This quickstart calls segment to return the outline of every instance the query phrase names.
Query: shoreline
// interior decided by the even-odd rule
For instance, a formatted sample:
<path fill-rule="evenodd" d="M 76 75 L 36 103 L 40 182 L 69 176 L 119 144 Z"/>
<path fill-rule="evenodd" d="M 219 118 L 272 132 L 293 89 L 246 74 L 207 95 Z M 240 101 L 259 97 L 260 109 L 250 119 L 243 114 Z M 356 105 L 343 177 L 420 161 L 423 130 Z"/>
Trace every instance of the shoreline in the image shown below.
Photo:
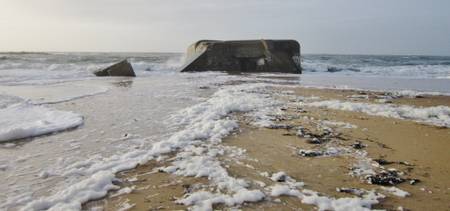
<path fill-rule="evenodd" d="M 406 120 L 368 115 L 363 113 L 303 106 L 299 111 L 295 105 L 286 107 L 277 124 L 288 124 L 294 128 L 303 127 L 312 135 L 320 135 L 323 129 L 317 129 L 317 125 L 325 126 L 324 121 L 332 122 L 328 126 L 341 135 L 330 138 L 325 145 L 308 144 L 306 137 L 298 137 L 297 130 L 280 127 L 275 129 L 259 128 L 252 125 L 244 114 L 238 115 L 239 131 L 225 138 L 222 145 L 228 147 L 242 149 L 243 153 L 236 157 L 219 156 L 219 160 L 232 177 L 243 178 L 253 182 L 251 187 L 263 190 L 278 183 L 263 175 L 265 171 L 269 175 L 282 171 L 294 179 L 305 183 L 305 187 L 330 198 L 355 197 L 355 190 L 374 190 L 386 196 L 379 204 L 375 204 L 372 208 L 395 209 L 400 207 L 414 210 L 433 209 L 450 209 L 445 200 L 450 194 L 450 184 L 445 179 L 448 174 L 450 166 L 444 161 L 450 159 L 445 152 L 450 146 L 450 129 L 427 125 Z M 120 186 L 125 194 L 112 197 L 116 193 L 112 192 L 103 200 L 90 202 L 84 205 L 85 209 L 103 205 L 107 211 L 127 206 L 131 209 L 183 209 L 188 208 L 174 202 L 194 191 L 213 186 L 203 177 L 180 177 L 156 169 L 169 165 L 174 155 L 166 157 L 168 162 L 157 164 L 152 162 L 118 174 L 124 182 Z M 351 145 L 359 141 L 367 153 L 368 161 L 373 165 L 376 158 L 380 162 L 387 161 L 375 167 L 376 171 L 394 168 L 406 180 L 396 187 L 409 193 L 405 198 L 396 196 L 382 186 L 369 184 L 360 176 L 350 175 L 350 169 L 359 160 L 354 154 L 356 150 Z M 294 96 L 317 96 L 323 99 L 349 100 L 355 102 L 377 103 L 375 97 L 383 93 L 377 92 L 366 92 L 367 98 L 349 97 L 353 95 L 362 95 L 361 91 L 302 88 L 295 88 L 288 90 L 279 90 L 286 93 L 282 98 L 288 98 Z M 241 208 L 248 210 L 267 209 L 271 210 L 300 208 L 311 209 L 311 205 L 305 204 L 295 197 L 281 196 L 283 197 L 271 197 L 258 203 L 244 203 Z M 401 98 L 390 99 L 392 105 L 435 106 L 441 105 L 450 106 L 450 96 L 423 96 L 419 98 Z M 326 156 L 302 156 L 297 152 L 301 149 L 308 150 L 325 150 L 327 143 L 336 148 L 343 147 L 353 152 Z M 421 181 L 414 185 L 410 185 L 411 179 Z M 357 127 L 343 126 L 337 123 L 346 123 Z M 425 203 L 431 196 L 434 203 Z M 336 188 L 347 191 L 337 193 Z M 220 204 L 213 208 L 226 208 Z M 165 193 L 160 196 L 154 192 Z M 396 194 L 403 193 L 395 189 Z"/>

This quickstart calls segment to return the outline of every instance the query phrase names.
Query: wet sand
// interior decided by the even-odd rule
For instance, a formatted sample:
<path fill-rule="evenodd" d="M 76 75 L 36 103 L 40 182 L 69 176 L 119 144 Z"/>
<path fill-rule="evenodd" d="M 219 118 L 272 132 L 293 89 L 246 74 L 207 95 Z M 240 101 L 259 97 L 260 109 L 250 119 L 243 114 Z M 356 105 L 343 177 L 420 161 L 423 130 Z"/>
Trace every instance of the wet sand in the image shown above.
<path fill-rule="evenodd" d="M 294 106 L 288 106 L 278 123 L 296 127 L 301 126 L 315 135 L 319 135 L 323 132 L 318 126 L 323 120 L 350 123 L 358 128 L 344 128 L 330 125 L 339 135 L 330 139 L 334 146 L 341 146 L 349 148 L 357 141 L 366 146 L 363 150 L 368 152 L 368 157 L 372 159 L 383 159 L 391 163 L 380 166 L 385 169 L 393 168 L 403 173 L 402 177 L 408 180 L 395 186 L 412 194 L 404 198 L 392 195 L 383 190 L 382 186 L 371 184 L 359 177 L 350 175 L 350 169 L 357 160 L 354 156 L 303 157 L 297 154 L 299 149 L 320 149 L 321 145 L 307 143 L 307 139 L 297 136 L 295 129 L 280 129 L 258 128 L 251 126 L 244 115 L 238 115 L 241 130 L 223 140 L 223 144 L 227 146 L 238 147 L 246 150 L 246 158 L 240 159 L 224 156 L 220 159 L 232 176 L 254 181 L 260 181 L 269 186 L 275 183 L 260 173 L 266 172 L 270 174 L 283 171 L 296 180 L 305 182 L 305 188 L 317 191 L 324 195 L 334 197 L 354 197 L 350 194 L 337 192 L 335 188 L 357 188 L 376 191 L 387 196 L 372 208 L 395 210 L 400 207 L 412 210 L 450 210 L 450 161 L 450 129 L 422 124 L 411 121 L 368 115 L 363 113 L 308 107 L 298 108 Z M 209 184 L 207 178 L 180 177 L 157 171 L 164 163 L 151 162 L 135 169 L 118 174 L 122 181 L 118 186 L 135 188 L 131 193 L 112 197 L 117 193 L 111 192 L 106 198 L 84 204 L 85 209 L 102 206 L 107 210 L 116 210 L 132 204 L 131 210 L 183 210 L 188 208 L 175 203 L 176 199 L 182 198 L 191 188 Z M 293 95 L 310 96 L 317 96 L 323 99 L 336 99 L 359 102 L 377 103 L 376 97 L 384 93 L 343 90 L 303 88 L 291 88 Z M 302 204 L 298 198 L 283 196 L 280 201 L 269 199 L 257 203 L 245 204 L 239 208 L 246 210 L 312 210 L 313 206 Z M 450 106 L 450 96 L 422 96 L 418 98 L 403 97 L 390 100 L 392 104 L 420 106 L 435 106 L 439 105 Z M 411 185 L 408 179 L 418 179 L 419 183 Z M 359 95 L 369 96 L 360 99 Z M 217 205 L 216 209 L 226 208 Z"/>
<path fill-rule="evenodd" d="M 141 146 L 147 146 L 140 143 L 151 143 L 172 132 L 176 129 L 168 126 L 164 122 L 169 114 L 197 103 L 202 98 L 209 95 L 210 90 L 199 89 L 195 83 L 189 84 L 189 80 L 166 77 L 156 77 L 149 78 L 136 78 L 132 79 L 119 77 L 103 78 L 87 81 L 70 82 L 51 85 L 21 86 L 13 86 L 1 90 L 6 94 L 20 96 L 38 104 L 45 102 L 50 102 L 42 106 L 61 111 L 71 111 L 83 115 L 84 119 L 83 125 L 69 130 L 57 133 L 3 143 L 0 146 L 1 161 L 7 161 L 8 170 L 0 170 L 0 177 L 5 179 L 0 186 L 0 201 L 4 202 L 10 197 L 29 193 L 36 199 L 54 194 L 54 191 L 65 190 L 71 181 L 77 181 L 88 178 L 91 174 L 79 175 L 64 175 L 73 164 L 98 157 L 107 158 L 113 155 L 119 155 Z M 169 89 L 165 84 L 174 84 L 182 82 L 183 91 L 178 88 Z M 8 208 L 8 210 L 18 210 L 18 208 Z M 105 89 L 109 91 L 97 93 Z M 101 164 L 101 160 L 95 163 Z M 194 96 L 189 98 L 185 96 Z"/>

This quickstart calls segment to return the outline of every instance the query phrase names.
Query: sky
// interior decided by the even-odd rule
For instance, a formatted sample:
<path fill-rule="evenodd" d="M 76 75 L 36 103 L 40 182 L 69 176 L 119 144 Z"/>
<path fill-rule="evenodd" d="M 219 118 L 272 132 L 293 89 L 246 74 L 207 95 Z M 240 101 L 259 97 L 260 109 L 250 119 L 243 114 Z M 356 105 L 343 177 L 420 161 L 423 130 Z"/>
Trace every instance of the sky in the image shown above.
<path fill-rule="evenodd" d="M 47 51 L 108 52 L 184 52 L 189 44 L 201 39 L 220 39 L 225 40 L 248 39 L 297 39 L 302 47 L 302 53 L 361 54 L 391 54 L 450 55 L 450 1 L 446 0 L 40 0 L 36 1 L 24 0 L 0 0 L 0 51 Z"/>

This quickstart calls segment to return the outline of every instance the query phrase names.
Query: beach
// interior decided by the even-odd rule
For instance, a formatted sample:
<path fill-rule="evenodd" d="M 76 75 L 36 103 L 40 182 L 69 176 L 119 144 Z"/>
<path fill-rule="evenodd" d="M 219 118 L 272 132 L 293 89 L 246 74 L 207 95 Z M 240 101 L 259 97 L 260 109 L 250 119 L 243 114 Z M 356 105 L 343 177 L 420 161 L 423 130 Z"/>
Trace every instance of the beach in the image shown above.
<path fill-rule="evenodd" d="M 280 171 L 297 181 L 305 182 L 302 188 L 314 190 L 326 197 L 337 198 L 355 197 L 360 196 L 358 191 L 375 191 L 385 195 L 372 208 L 377 209 L 396 210 L 400 207 L 412 210 L 427 210 L 431 209 L 444 210 L 450 209 L 447 198 L 450 194 L 450 185 L 447 181 L 450 167 L 447 163 L 450 132 L 448 128 L 437 127 L 406 120 L 369 115 L 362 113 L 310 107 L 304 107 L 288 106 L 280 116 L 278 124 L 287 124 L 294 128 L 267 128 L 253 127 L 243 114 L 238 114 L 240 130 L 224 139 L 222 144 L 226 147 L 237 147 L 245 152 L 237 158 L 226 153 L 218 158 L 233 177 L 241 178 L 255 182 L 254 186 L 270 193 L 270 187 L 280 183 L 272 180 L 269 176 Z M 86 204 L 87 208 L 100 204 L 108 210 L 116 210 L 125 205 L 132 206 L 131 210 L 171 210 L 188 208 L 175 201 L 183 198 L 193 186 L 215 186 L 205 177 L 181 177 L 157 170 L 171 163 L 167 163 L 149 162 L 134 169 L 118 174 L 123 182 L 120 191 L 111 193 L 107 199 Z M 361 177 L 350 173 L 360 158 L 345 150 L 359 150 L 367 152 L 363 157 L 370 159 L 374 169 L 394 169 L 402 173 L 402 178 L 409 178 L 396 186 L 400 191 L 395 192 L 391 185 L 370 184 Z M 289 88 L 280 90 L 290 93 L 287 98 L 304 97 L 317 97 L 328 100 L 335 99 L 356 102 L 374 102 L 374 96 L 379 96 L 385 93 L 307 88 Z M 303 202 L 296 196 L 271 197 L 258 203 L 248 203 L 242 206 L 242 210 L 286 210 L 311 209 L 315 207 Z M 430 107 L 440 105 L 449 106 L 450 98 L 446 96 L 421 96 L 420 98 L 402 97 L 392 100 L 392 105 L 402 105 Z M 339 134 L 339 138 L 332 138 L 328 143 L 318 144 L 307 143 L 308 138 L 300 137 L 296 128 L 300 126 L 318 136 L 322 131 L 317 126 L 330 127 Z M 334 148 L 343 148 L 341 153 L 337 151 L 326 155 L 310 156 L 300 155 L 298 150 L 322 150 L 324 145 L 330 145 Z M 218 204 L 214 209 L 223 209 L 223 205 Z M 363 148 L 353 147 L 358 142 Z M 168 160 L 175 159 L 174 153 Z M 420 181 L 412 184 L 411 180 Z M 363 97 L 369 95 L 369 100 Z"/>
<path fill-rule="evenodd" d="M 219 1 L 203 0 L 175 1 L 147 0 L 114 1 L 4 0 L 0 10 L 0 147 L 0 211 L 154 211 L 165 210 L 216 211 L 261 210 L 376 211 L 450 211 L 450 116 L 450 1 L 388 0 L 367 1 L 255 0 L 235 0 Z"/>
<path fill-rule="evenodd" d="M 163 59 L 152 62 L 161 56 L 138 57 L 130 63 L 137 68 L 137 78 L 118 77 L 96 78 L 85 72 L 86 65 L 91 69 L 110 63 L 102 54 L 99 64 L 85 63 L 85 57 L 80 57 L 81 64 L 74 65 L 77 77 L 62 70 L 57 80 L 50 74 L 30 79 L 22 74 L 2 79 L 0 108 L 5 121 L 0 136 L 6 139 L 0 143 L 0 176 L 7 179 L 0 186 L 0 208 L 7 210 L 209 210 L 213 209 L 272 210 L 347 210 L 385 209 L 390 210 L 449 210 L 448 199 L 450 192 L 448 154 L 450 131 L 450 97 L 446 90 L 447 79 L 428 77 L 402 78 L 359 75 L 353 76 L 349 72 L 327 73 L 307 72 L 303 75 L 278 73 L 230 74 L 218 72 L 180 73 L 172 69 L 177 58 Z M 19 73 L 6 69 L 11 74 Z"/>

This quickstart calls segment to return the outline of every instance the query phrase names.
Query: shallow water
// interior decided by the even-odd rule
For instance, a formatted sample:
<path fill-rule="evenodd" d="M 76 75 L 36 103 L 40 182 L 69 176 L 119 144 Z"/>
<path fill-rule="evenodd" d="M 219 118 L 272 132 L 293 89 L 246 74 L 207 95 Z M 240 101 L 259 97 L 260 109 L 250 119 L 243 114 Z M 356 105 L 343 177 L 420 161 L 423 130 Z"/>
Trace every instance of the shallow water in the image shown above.
<path fill-rule="evenodd" d="M 197 88 L 210 82 L 209 76 L 198 76 L 194 78 L 189 75 L 155 75 L 154 77 L 130 79 L 116 78 L 89 82 L 109 89 L 106 93 L 51 105 L 52 108 L 62 111 L 66 110 L 81 114 L 84 118 L 84 124 L 76 129 L 72 129 L 66 132 L 25 140 L 0 144 L 0 165 L 4 166 L 0 172 L 0 177 L 4 178 L 6 182 L 0 184 L 0 208 L 15 207 L 14 203 L 38 198 L 61 190 L 89 176 L 82 169 L 101 163 L 103 159 L 129 152 L 136 149 L 144 150 L 151 146 L 152 142 L 161 140 L 179 129 L 168 120 L 170 115 L 181 109 L 204 100 L 212 90 Z M 66 85 L 65 90 L 75 89 L 84 83 L 71 83 Z M 40 89 L 39 96 L 45 96 L 45 90 Z M 49 97 L 56 99 L 57 95 L 50 93 Z M 104 165 L 104 169 L 113 168 L 113 164 L 109 167 Z M 19 196 L 20 200 L 13 197 Z"/>

